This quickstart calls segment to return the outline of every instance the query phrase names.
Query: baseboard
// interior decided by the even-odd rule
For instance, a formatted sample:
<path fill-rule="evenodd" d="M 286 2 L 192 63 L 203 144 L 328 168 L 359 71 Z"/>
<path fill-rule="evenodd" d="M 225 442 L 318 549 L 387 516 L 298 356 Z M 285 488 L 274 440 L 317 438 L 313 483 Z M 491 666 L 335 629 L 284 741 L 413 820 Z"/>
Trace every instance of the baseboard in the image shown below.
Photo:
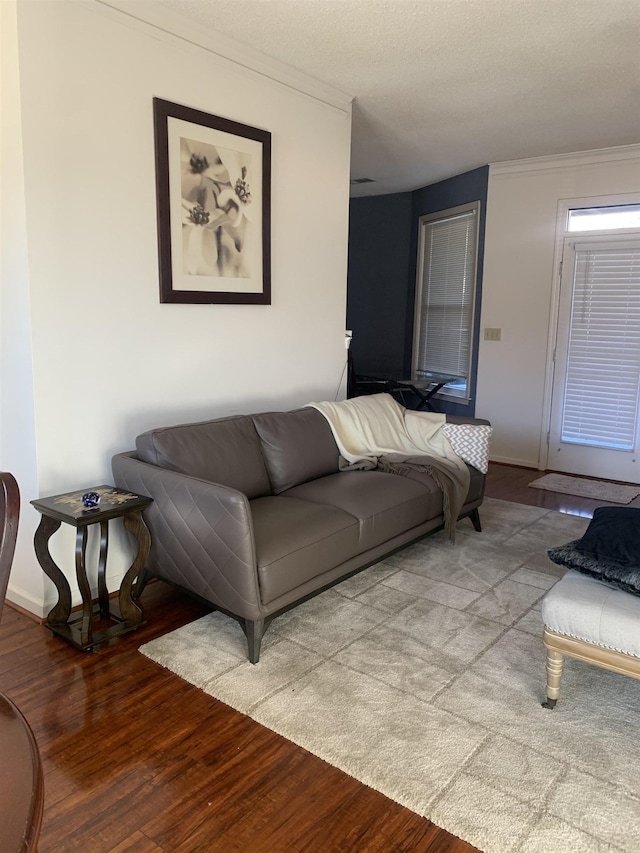
<path fill-rule="evenodd" d="M 535 470 L 545 470 L 540 467 L 537 461 L 518 459 L 508 457 L 496 456 L 490 456 L 490 462 L 495 462 L 501 464 L 509 465 L 519 467 L 529 468 Z"/>
<path fill-rule="evenodd" d="M 44 616 L 41 617 L 34 613 L 24 608 L 7 598 L 5 601 L 5 606 L 13 610 L 38 624 L 44 624 L 45 620 Z"/>
<path fill-rule="evenodd" d="M 40 600 L 36 599 L 24 591 L 9 587 L 6 594 L 5 602 L 12 607 L 25 615 L 38 620 L 44 619 L 53 605 L 53 603 L 48 606 Z"/>
<path fill-rule="evenodd" d="M 23 590 L 14 588 L 10 584 L 6 594 L 6 603 L 11 605 L 17 610 L 37 620 L 44 620 L 50 611 L 55 605 L 58 599 L 56 589 L 52 587 L 52 596 L 44 601 L 35 598 Z M 110 599 L 118 595 L 120 586 L 124 576 L 123 572 L 108 576 L 106 580 Z M 74 580 L 70 581 L 72 611 L 82 606 L 82 600 L 80 592 Z M 94 578 L 91 578 L 91 588 L 92 600 L 97 600 L 97 586 Z"/>

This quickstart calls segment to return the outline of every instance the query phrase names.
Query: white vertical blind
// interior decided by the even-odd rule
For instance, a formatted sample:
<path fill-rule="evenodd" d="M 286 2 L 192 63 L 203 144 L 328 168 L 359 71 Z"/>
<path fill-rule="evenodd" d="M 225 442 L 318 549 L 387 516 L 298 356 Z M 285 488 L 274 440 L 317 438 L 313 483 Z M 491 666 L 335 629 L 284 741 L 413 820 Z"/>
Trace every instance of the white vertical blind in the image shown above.
<path fill-rule="evenodd" d="M 640 389 L 640 246 L 636 243 L 607 244 L 578 243 L 574 246 L 575 256 L 574 282 L 562 428 L 562 441 L 621 450 L 633 450 L 636 432 Z"/>
<path fill-rule="evenodd" d="M 468 378 L 470 370 L 474 300 L 477 230 L 477 217 L 475 209 L 439 220 L 422 222 L 419 295 L 419 302 L 416 307 L 419 314 L 416 332 L 414 369 L 416 373 L 433 371 Z"/>

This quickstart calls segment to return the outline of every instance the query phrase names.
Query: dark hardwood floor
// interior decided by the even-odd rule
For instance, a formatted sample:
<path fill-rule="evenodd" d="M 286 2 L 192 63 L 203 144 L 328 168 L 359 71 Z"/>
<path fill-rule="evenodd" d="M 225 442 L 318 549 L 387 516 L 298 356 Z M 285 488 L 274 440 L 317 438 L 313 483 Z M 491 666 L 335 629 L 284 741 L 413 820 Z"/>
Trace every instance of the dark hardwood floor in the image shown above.
<path fill-rule="evenodd" d="M 148 622 L 144 628 L 92 653 L 81 653 L 23 614 L 5 605 L 0 628 L 0 689 L 18 705 L 33 728 L 42 755 L 45 777 L 45 808 L 39 853 L 184 853 L 196 851 L 261 853 L 351 851 L 359 853 L 471 853 L 475 849 L 169 673 L 137 652 L 139 645 L 202 616 L 208 609 L 159 582 L 146 588 L 142 601 Z M 492 464 L 487 481 L 487 496 L 589 515 L 599 503 L 530 489 L 527 484 L 541 472 Z"/>
<path fill-rule="evenodd" d="M 490 463 L 486 484 L 486 496 L 549 509 L 570 514 L 591 517 L 595 509 L 600 506 L 621 506 L 610 502 L 556 493 L 529 487 L 529 483 L 541 477 L 545 473 L 535 469 Z M 628 506 L 640 508 L 640 496 L 634 499 Z"/>

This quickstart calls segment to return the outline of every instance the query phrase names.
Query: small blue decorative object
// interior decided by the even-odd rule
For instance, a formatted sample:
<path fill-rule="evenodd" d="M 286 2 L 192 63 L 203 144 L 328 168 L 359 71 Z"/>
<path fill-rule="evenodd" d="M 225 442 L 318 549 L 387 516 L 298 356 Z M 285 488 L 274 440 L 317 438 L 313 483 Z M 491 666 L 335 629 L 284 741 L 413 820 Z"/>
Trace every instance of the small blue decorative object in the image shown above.
<path fill-rule="evenodd" d="M 100 495 L 95 492 L 90 492 L 83 494 L 82 499 L 83 506 L 87 509 L 94 509 L 98 507 L 100 502 Z"/>

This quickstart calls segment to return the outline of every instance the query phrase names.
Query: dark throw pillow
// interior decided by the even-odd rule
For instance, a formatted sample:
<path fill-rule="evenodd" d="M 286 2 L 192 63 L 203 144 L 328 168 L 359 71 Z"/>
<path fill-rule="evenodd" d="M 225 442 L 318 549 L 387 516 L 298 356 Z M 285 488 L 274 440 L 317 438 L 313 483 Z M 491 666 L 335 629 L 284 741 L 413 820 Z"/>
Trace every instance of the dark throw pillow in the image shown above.
<path fill-rule="evenodd" d="M 582 538 L 548 550 L 547 555 L 555 563 L 596 578 L 631 593 L 640 595 L 640 509 L 625 507 L 602 507 L 595 510 L 593 517 Z"/>

